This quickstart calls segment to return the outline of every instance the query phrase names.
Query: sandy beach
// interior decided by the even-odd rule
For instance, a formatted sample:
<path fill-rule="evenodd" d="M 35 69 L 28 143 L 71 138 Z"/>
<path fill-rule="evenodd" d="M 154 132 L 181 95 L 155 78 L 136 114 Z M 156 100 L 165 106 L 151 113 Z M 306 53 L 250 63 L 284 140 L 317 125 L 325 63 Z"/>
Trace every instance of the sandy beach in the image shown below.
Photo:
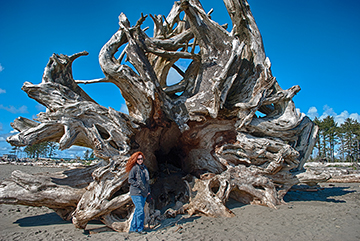
<path fill-rule="evenodd" d="M 162 225 L 153 230 L 148 230 L 146 235 L 119 233 L 112 231 L 97 233 L 76 229 L 72 223 L 64 221 L 53 211 L 45 207 L 34 207 L 0 204 L 0 240 L 95 240 L 99 241 L 124 240 L 248 240 L 345 240 L 360 240 L 360 183 L 323 183 L 319 191 L 314 192 L 296 191 L 290 191 L 285 197 L 286 205 L 282 205 L 276 210 L 261 206 L 243 205 L 230 200 L 227 205 L 235 214 L 235 218 L 214 218 L 185 215 L 166 220 Z M 20 170 L 28 173 L 53 172 L 63 170 L 58 168 L 6 165 L 0 165 L 0 180 L 10 177 L 11 171 Z M 87 229 L 101 228 L 105 226 L 97 221 L 88 224 Z"/>

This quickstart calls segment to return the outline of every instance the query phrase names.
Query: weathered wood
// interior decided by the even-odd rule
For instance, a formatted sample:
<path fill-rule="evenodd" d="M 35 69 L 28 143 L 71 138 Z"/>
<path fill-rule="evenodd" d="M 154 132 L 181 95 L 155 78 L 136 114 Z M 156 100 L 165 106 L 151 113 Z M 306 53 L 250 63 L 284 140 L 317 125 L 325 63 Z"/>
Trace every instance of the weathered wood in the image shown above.
<path fill-rule="evenodd" d="M 89 184 L 93 182 L 91 175 L 95 170 L 104 165 L 102 161 L 99 164 L 89 167 L 66 170 L 61 172 L 36 174 L 30 175 L 20 171 L 14 171 L 12 174 L 10 179 L 1 182 L 0 195 L 0 203 L 19 205 L 38 206 L 45 206 L 55 210 L 63 219 L 68 220 L 72 219 L 72 214 L 85 191 L 85 189 Z"/>
<path fill-rule="evenodd" d="M 154 35 L 150 38 L 141 27 L 147 16 L 142 15 L 133 27 L 124 13 L 119 15 L 119 29 L 101 49 L 98 59 L 105 78 L 77 82 L 72 76 L 72 62 L 87 52 L 69 56 L 53 54 L 45 69 L 42 82 L 37 85 L 26 82 L 22 88 L 28 95 L 46 107 L 48 111 L 39 114 L 35 121 L 22 118 L 17 118 L 11 126 L 20 132 L 6 140 L 13 145 L 24 146 L 47 141 L 58 141 L 62 150 L 77 145 L 92 148 L 97 157 L 104 159 L 103 165 L 87 169 L 82 181 L 71 177 L 72 183 L 57 183 L 57 179 L 46 175 L 34 176 L 15 172 L 11 180 L 3 183 L 0 189 L 0 202 L 51 207 L 64 218 L 71 219 L 76 227 L 85 228 L 89 220 L 100 219 L 109 227 L 118 231 L 127 231 L 133 210 L 128 192 L 127 175 L 123 169 L 127 159 L 134 151 L 143 151 L 153 182 L 153 196 L 155 203 L 148 211 L 147 219 L 154 223 L 159 219 L 185 212 L 192 214 L 199 213 L 210 216 L 234 216 L 226 207 L 226 201 L 231 197 L 241 202 L 264 205 L 274 208 L 284 202 L 283 197 L 292 186 L 301 182 L 316 183 L 327 178 L 302 173 L 302 169 L 314 146 L 318 129 L 309 118 L 297 111 L 292 99 L 300 90 L 299 85 L 283 90 L 272 75 L 270 61 L 265 54 L 261 36 L 246 0 L 223 0 L 232 21 L 233 28 L 229 31 L 211 19 L 210 13 L 206 13 L 198 0 L 183 0 L 175 2 L 168 16 L 150 15 L 154 23 Z M 120 89 L 129 111 L 129 115 L 100 106 L 81 89 L 80 84 L 95 84 L 102 82 L 111 82 Z M 166 80 L 171 67 L 179 72 L 183 79 L 175 85 L 168 86 Z M 180 69 L 175 62 L 181 59 L 190 59 L 191 63 L 186 70 Z M 178 204 L 161 215 L 159 210 L 172 203 Z M 124 47 L 119 58 L 114 58 L 120 47 Z M 46 194 L 51 199 L 41 198 Z M 80 170 L 71 172 L 76 175 Z"/>
<path fill-rule="evenodd" d="M 315 166 L 306 167 L 306 173 L 301 173 L 302 177 L 298 175 L 301 183 L 310 184 L 314 185 L 320 182 L 324 182 L 345 183 L 360 183 L 360 170 L 356 169 L 341 167 L 328 167 L 320 163 L 315 163 L 314 162 Z M 310 180 L 316 176 L 316 179 L 312 181 Z"/>

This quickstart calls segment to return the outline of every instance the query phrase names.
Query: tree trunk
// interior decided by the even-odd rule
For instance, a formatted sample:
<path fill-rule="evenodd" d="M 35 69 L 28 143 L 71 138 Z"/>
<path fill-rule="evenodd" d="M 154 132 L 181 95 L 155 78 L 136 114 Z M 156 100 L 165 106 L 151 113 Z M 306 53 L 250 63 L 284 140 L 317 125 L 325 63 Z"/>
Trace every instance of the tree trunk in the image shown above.
<path fill-rule="evenodd" d="M 148 220 L 155 221 L 160 212 L 155 210 L 177 202 L 177 210 L 165 212 L 163 216 L 184 212 L 197 213 L 215 217 L 234 215 L 224 206 L 229 197 L 245 203 L 265 205 L 273 208 L 284 202 L 283 197 L 292 186 L 300 182 L 298 177 L 315 144 L 318 129 L 309 118 L 297 111 L 291 98 L 301 90 L 298 85 L 284 91 L 272 75 L 270 61 L 265 54 L 261 36 L 246 0 L 224 0 L 234 28 L 230 32 L 211 19 L 198 0 L 183 0 L 175 3 L 167 18 L 150 15 L 154 22 L 154 37 L 149 37 L 140 27 L 147 16 L 142 16 L 133 27 L 123 12 L 119 17 L 119 29 L 100 51 L 99 61 L 106 78 L 86 81 L 75 81 L 72 76 L 72 63 L 77 57 L 88 54 L 84 52 L 69 56 L 54 54 L 47 65 L 41 83 L 37 85 L 26 82 L 22 88 L 28 95 L 46 107 L 48 111 L 38 114 L 36 121 L 20 118 L 16 119 L 12 125 L 19 133 L 6 139 L 11 145 L 24 146 L 49 141 L 57 141 L 61 150 L 77 145 L 92 148 L 96 157 L 104 159 L 103 165 L 58 173 L 53 176 L 47 174 L 30 176 L 24 173 L 14 172 L 11 181 L 4 182 L 0 189 L 0 202 L 38 206 L 46 206 L 52 208 L 64 218 L 71 219 L 76 227 L 85 228 L 89 220 L 99 219 L 114 230 L 127 231 L 133 210 L 128 191 L 127 175 L 124 168 L 127 158 L 136 151 L 143 151 L 153 181 L 152 188 L 155 205 L 150 208 Z M 101 82 L 112 82 L 120 89 L 129 110 L 129 115 L 99 105 L 80 88 L 79 84 L 94 84 Z M 184 78 L 177 84 L 167 87 L 166 80 L 170 67 L 176 69 Z M 183 58 L 192 60 L 187 69 L 181 70 L 175 63 Z M 117 60 L 115 55 L 124 44 L 125 48 Z M 134 68 L 129 67 L 125 61 L 129 62 Z"/>

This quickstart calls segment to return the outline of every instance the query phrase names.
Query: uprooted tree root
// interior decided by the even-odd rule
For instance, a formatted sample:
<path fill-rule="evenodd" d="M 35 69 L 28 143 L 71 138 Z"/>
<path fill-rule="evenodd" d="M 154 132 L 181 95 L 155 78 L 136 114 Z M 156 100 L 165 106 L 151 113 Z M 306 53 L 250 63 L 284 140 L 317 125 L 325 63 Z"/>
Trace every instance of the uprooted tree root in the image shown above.
<path fill-rule="evenodd" d="M 20 117 L 12 123 L 12 127 L 20 132 L 6 140 L 13 145 L 24 146 L 49 141 L 58 142 L 60 149 L 66 149 L 74 145 L 84 146 L 93 149 L 96 156 L 105 160 L 96 166 L 75 169 L 53 174 L 29 175 L 18 171 L 13 173 L 11 180 L 2 182 L 0 189 L 0 202 L 36 206 L 46 206 L 53 209 L 63 218 L 72 221 L 77 228 L 85 228 L 90 220 L 97 219 L 116 231 L 128 231 L 133 207 L 128 191 L 127 174 L 124 169 L 128 156 L 137 151 L 142 151 L 146 158 L 145 162 L 151 174 L 154 202 L 148 209 L 147 221 L 153 225 L 160 219 L 186 212 L 192 214 L 199 213 L 210 216 L 234 216 L 224 205 L 230 197 L 244 203 L 264 205 L 274 208 L 283 202 L 283 197 L 292 186 L 305 179 L 310 183 L 326 180 L 327 176 L 303 173 L 303 166 L 313 149 L 318 129 L 309 118 L 297 111 L 292 99 L 300 90 L 299 85 L 283 90 L 272 75 L 270 60 L 265 55 L 261 36 L 246 0 L 223 0 L 234 26 L 230 32 L 211 19 L 211 13 L 206 13 L 198 0 L 183 0 L 175 3 L 168 16 L 150 15 L 154 23 L 154 37 L 149 37 L 141 27 L 147 16 L 142 16 L 133 27 L 123 12 L 119 17 L 119 29 L 101 49 L 99 59 L 105 78 L 85 81 L 74 81 L 72 74 L 72 64 L 75 59 L 88 53 L 83 52 L 70 56 L 53 54 L 46 66 L 41 83 L 36 85 L 26 82 L 22 88 L 28 95 L 46 107 L 48 111 L 38 114 L 36 121 Z M 80 84 L 94 84 L 108 81 L 118 87 L 126 101 L 129 115 L 99 105 L 81 89 Z M 183 78 L 179 83 L 168 86 L 166 81 L 170 68 L 175 69 Z M 188 59 L 191 63 L 183 71 L 177 62 L 182 59 Z M 114 58 L 120 47 L 124 47 L 118 58 Z M 177 204 L 171 209 L 167 209 L 172 204 Z M 133 67 L 126 65 L 127 60 Z"/>

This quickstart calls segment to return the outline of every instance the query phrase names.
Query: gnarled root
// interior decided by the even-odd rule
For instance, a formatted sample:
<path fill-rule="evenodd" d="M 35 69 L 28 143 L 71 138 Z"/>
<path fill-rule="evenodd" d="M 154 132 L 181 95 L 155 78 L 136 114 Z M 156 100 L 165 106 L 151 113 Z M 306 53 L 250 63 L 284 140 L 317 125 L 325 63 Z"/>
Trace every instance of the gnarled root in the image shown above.
<path fill-rule="evenodd" d="M 235 215 L 224 205 L 230 196 L 239 201 L 245 203 L 258 204 L 268 206 L 272 208 L 281 203 L 282 200 L 278 197 L 274 183 L 267 177 L 263 176 L 260 170 L 256 168 L 248 168 L 242 164 L 234 167 L 230 167 L 223 173 L 216 175 L 211 173 L 209 174 L 203 174 L 200 178 L 196 180 L 192 191 L 196 192 L 195 197 L 191 199 L 189 204 L 185 205 L 185 209 L 189 214 L 200 213 L 204 214 L 208 216 L 217 217 L 221 216 L 226 217 L 231 217 Z"/>

